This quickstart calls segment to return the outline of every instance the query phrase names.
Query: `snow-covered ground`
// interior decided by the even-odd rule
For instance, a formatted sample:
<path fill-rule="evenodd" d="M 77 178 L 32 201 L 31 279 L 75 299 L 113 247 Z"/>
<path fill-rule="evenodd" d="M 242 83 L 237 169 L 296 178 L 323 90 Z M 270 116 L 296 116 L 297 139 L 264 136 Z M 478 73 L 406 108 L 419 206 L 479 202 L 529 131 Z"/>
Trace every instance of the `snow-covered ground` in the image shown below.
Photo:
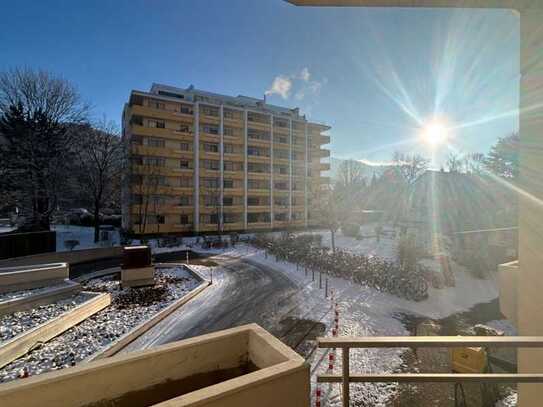
<path fill-rule="evenodd" d="M 457 286 L 440 289 L 429 288 L 429 298 L 420 302 L 410 301 L 338 278 L 328 278 L 329 287 L 334 290 L 340 312 L 340 335 L 371 336 L 393 336 L 410 334 L 398 318 L 398 314 L 405 313 L 433 319 L 441 319 L 456 313 L 467 311 L 478 303 L 486 303 L 497 297 L 498 293 L 495 281 L 476 279 L 459 266 L 452 264 Z M 294 264 L 274 261 L 273 256 L 265 256 L 263 251 L 239 243 L 235 248 L 221 250 L 213 249 L 206 252 L 246 258 L 254 262 L 271 267 L 284 273 L 301 289 L 313 291 L 313 297 L 321 299 L 322 308 L 313 309 L 304 318 L 320 320 L 327 325 L 327 337 L 332 335 L 333 317 L 330 299 L 324 299 L 324 290 L 318 288 L 318 273 L 313 283 L 311 271 L 306 275 L 302 269 L 297 270 Z M 389 372 L 402 369 L 401 349 L 352 350 L 352 372 Z M 386 237 L 377 242 L 375 238 L 367 238 L 361 241 L 339 235 L 336 241 L 336 246 L 362 254 L 371 254 L 392 259 L 396 250 L 395 238 Z M 356 385 L 356 391 L 353 390 L 352 401 L 364 402 L 368 405 L 381 406 L 395 393 L 396 385 L 374 384 Z M 309 359 L 312 366 L 312 383 L 314 388 L 316 375 L 326 373 L 328 368 L 328 351 L 318 349 Z M 339 390 L 337 385 L 324 385 L 322 389 L 330 406 L 340 406 Z M 336 372 L 340 372 L 341 360 L 339 351 L 335 363 Z M 496 327 L 508 328 L 508 321 L 496 321 Z M 327 245 L 329 241 L 325 238 L 330 233 L 324 233 L 323 245 Z"/>
<path fill-rule="evenodd" d="M 21 369 L 25 368 L 31 376 L 53 370 L 58 370 L 78 363 L 83 360 L 87 359 L 142 323 L 149 319 L 196 287 L 200 283 L 194 277 L 183 268 L 179 267 L 157 268 L 156 275 L 157 285 L 152 288 L 131 289 L 127 288 L 121 289 L 119 281 L 107 276 L 90 280 L 84 284 L 84 289 L 99 292 L 109 292 L 112 297 L 112 304 L 65 332 L 44 344 L 40 344 L 30 352 L 0 369 L 0 383 L 16 379 L 20 375 Z M 20 325 L 20 313 L 16 313 L 12 316 L 2 317 L 8 321 L 0 320 L 0 324 L 8 323 L 8 329 L 12 323 L 16 326 Z M 35 310 L 27 312 L 29 318 L 33 317 Z M 9 340 L 11 331 L 6 330 L 6 336 Z M 48 310 L 49 306 L 39 307 Z"/>
<path fill-rule="evenodd" d="M 108 231 L 110 239 L 106 241 L 101 241 L 97 243 L 94 242 L 94 229 L 91 227 L 72 225 L 64 225 L 59 224 L 51 226 L 51 229 L 57 232 L 56 237 L 56 252 L 68 251 L 70 250 L 65 243 L 68 240 L 76 240 L 80 243 L 73 248 L 76 250 L 87 249 L 101 247 L 108 247 L 118 245 L 120 244 L 120 238 L 118 230 Z"/>
<path fill-rule="evenodd" d="M 361 225 L 360 232 L 361 240 L 345 236 L 340 231 L 335 234 L 335 244 L 337 248 L 349 251 L 355 254 L 362 254 L 368 256 L 376 256 L 382 258 L 391 260 L 395 258 L 398 245 L 398 241 L 396 237 L 398 231 L 391 227 L 383 227 L 383 232 L 379 240 L 376 239 L 374 231 L 376 224 Z M 331 233 L 327 230 L 316 230 L 311 232 L 304 232 L 299 234 L 320 234 L 322 237 L 322 246 L 331 247 Z"/>

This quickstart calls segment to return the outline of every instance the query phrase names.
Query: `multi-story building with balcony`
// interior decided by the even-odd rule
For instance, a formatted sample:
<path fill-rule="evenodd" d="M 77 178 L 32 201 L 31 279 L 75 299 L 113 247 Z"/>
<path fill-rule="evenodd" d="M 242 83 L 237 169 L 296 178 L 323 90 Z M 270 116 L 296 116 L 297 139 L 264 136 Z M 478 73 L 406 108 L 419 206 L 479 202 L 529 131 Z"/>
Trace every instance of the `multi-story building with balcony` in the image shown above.
<path fill-rule="evenodd" d="M 323 134 L 331 127 L 309 121 L 296 110 L 267 104 L 265 100 L 242 96 L 233 97 L 198 90 L 193 87 L 183 89 L 154 83 L 149 92 L 132 91 L 123 113 L 123 137 L 129 148 L 129 175 L 126 179 L 123 196 L 123 226 L 136 234 L 219 232 L 276 229 L 308 226 L 316 223 L 315 211 L 322 185 L 328 183 L 328 178 L 321 176 L 321 172 L 329 170 L 329 163 L 321 162 L 321 158 L 329 157 L 330 152 L 321 146 L 330 142 L 330 136 Z"/>

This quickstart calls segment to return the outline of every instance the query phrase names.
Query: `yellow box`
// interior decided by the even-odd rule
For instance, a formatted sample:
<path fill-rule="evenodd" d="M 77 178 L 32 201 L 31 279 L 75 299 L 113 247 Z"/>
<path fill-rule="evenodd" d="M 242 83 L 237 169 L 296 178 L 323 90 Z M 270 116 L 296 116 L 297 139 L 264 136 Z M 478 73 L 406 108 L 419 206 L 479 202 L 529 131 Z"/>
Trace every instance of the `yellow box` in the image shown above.
<path fill-rule="evenodd" d="M 487 353 L 485 349 L 480 347 L 468 347 L 466 348 L 453 348 L 451 351 L 451 363 L 453 372 L 460 373 L 485 373 L 487 366 Z"/>

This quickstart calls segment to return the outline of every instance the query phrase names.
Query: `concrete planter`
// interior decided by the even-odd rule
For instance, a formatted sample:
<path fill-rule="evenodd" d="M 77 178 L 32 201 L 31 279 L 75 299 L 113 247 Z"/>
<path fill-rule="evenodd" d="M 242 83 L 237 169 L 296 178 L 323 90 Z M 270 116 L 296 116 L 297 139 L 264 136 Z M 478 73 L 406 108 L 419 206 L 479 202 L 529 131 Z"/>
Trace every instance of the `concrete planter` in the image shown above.
<path fill-rule="evenodd" d="M 88 292 L 89 300 L 67 312 L 17 336 L 5 342 L 0 345 L 0 367 L 7 365 L 12 361 L 24 355 L 38 342 L 46 342 L 76 325 L 111 304 L 111 297 L 108 293 L 97 294 Z"/>
<path fill-rule="evenodd" d="M 81 288 L 80 284 L 66 279 L 63 284 L 41 290 L 37 293 L 22 297 L 4 301 L 0 301 L 0 316 L 37 307 L 38 306 L 48 304 L 71 296 L 78 292 Z"/>
<path fill-rule="evenodd" d="M 66 263 L 54 263 L 50 264 L 43 264 L 32 266 L 23 266 L 0 268 L 0 293 L 43 287 L 60 283 L 64 280 L 69 278 L 69 265 Z"/>
<path fill-rule="evenodd" d="M 3 406 L 50 407 L 62 405 L 67 407 L 108 405 L 114 400 L 118 406 L 158 406 L 162 407 L 201 406 L 233 407 L 244 406 L 275 407 L 294 407 L 309 406 L 309 367 L 300 356 L 256 324 L 252 324 L 160 346 L 154 349 L 117 356 L 80 366 L 9 383 L 0 386 L 0 398 Z"/>
<path fill-rule="evenodd" d="M 157 263 L 156 268 L 173 267 L 183 267 L 193 275 L 200 283 L 197 287 L 162 310 L 146 321 L 145 321 L 118 339 L 101 351 L 91 356 L 88 361 L 97 360 L 115 355 L 139 337 L 148 331 L 183 305 L 199 294 L 212 283 L 195 270 L 189 266 L 178 263 Z"/>

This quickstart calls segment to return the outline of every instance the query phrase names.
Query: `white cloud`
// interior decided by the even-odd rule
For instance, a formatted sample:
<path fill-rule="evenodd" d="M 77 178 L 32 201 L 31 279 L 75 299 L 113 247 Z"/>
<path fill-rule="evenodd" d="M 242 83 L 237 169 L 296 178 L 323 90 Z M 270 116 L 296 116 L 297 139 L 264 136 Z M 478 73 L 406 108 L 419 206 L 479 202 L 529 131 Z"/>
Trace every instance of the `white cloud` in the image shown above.
<path fill-rule="evenodd" d="M 284 99 L 288 99 L 292 86 L 292 79 L 284 75 L 280 75 L 275 77 L 272 83 L 270 88 L 264 93 L 267 95 L 271 95 L 276 94 L 280 95 Z"/>
<path fill-rule="evenodd" d="M 321 81 L 315 80 L 311 80 L 311 74 L 308 68 L 304 67 L 299 73 L 287 75 L 281 74 L 274 78 L 270 87 L 265 93 L 267 95 L 272 95 L 276 94 L 280 96 L 284 99 L 288 99 L 291 95 L 291 91 L 295 91 L 294 98 L 299 101 L 303 100 L 307 96 L 315 96 L 319 95 L 322 88 L 327 82 L 327 78 L 323 78 Z"/>
<path fill-rule="evenodd" d="M 300 76 L 300 79 L 306 82 L 309 81 L 310 77 L 310 73 L 307 67 L 304 67 L 300 73 L 299 78 Z"/>

